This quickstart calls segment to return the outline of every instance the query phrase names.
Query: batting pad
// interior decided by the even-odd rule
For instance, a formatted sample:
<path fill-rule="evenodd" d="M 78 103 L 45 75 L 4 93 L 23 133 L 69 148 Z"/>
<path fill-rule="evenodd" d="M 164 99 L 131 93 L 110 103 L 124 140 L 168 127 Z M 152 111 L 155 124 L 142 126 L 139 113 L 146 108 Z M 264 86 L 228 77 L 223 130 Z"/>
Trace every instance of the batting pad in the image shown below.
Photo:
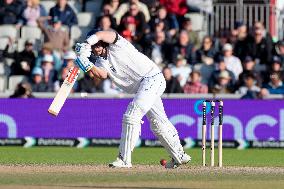
<path fill-rule="evenodd" d="M 135 103 L 131 102 L 128 106 L 127 110 L 124 115 L 123 117 L 122 128 L 121 139 L 119 149 L 120 157 L 123 161 L 127 163 L 131 163 L 131 152 L 132 152 L 139 137 L 141 130 L 141 126 L 143 114 L 141 110 Z"/>
<path fill-rule="evenodd" d="M 177 163 L 182 164 L 181 156 L 182 157 L 184 153 L 184 151 L 179 139 L 178 133 L 174 126 L 168 120 L 164 122 L 158 121 L 157 119 L 153 118 L 151 120 L 150 118 L 151 125 L 151 129 L 156 136 L 167 151 L 171 156 Z"/>

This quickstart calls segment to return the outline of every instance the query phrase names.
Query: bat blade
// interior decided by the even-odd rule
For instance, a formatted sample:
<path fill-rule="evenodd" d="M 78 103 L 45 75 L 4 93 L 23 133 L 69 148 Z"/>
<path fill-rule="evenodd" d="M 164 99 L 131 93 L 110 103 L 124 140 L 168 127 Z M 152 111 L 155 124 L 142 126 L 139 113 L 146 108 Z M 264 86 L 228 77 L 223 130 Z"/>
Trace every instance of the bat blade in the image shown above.
<path fill-rule="evenodd" d="M 75 67 L 72 67 L 69 71 L 69 72 L 63 83 L 60 88 L 55 97 L 48 110 L 48 112 L 52 115 L 57 116 L 59 113 L 64 104 L 72 89 L 77 79 L 80 72 L 79 68 Z"/>

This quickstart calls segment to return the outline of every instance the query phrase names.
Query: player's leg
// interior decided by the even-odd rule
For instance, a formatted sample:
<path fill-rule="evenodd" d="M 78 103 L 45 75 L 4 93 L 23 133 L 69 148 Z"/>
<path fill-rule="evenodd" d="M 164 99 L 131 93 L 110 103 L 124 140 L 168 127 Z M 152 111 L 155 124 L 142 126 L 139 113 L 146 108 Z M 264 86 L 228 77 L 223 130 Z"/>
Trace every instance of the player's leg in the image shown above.
<path fill-rule="evenodd" d="M 153 106 L 148 112 L 146 115 L 151 125 L 151 129 L 156 136 L 167 151 L 173 159 L 171 162 L 167 163 L 166 167 L 169 168 L 175 168 L 179 166 L 180 164 L 184 164 L 188 163 L 191 159 L 191 157 L 185 153 L 181 144 L 177 130 L 169 120 L 164 110 L 163 104 L 161 98 L 158 98 Z"/>
<path fill-rule="evenodd" d="M 122 131 L 120 144 L 119 149 L 119 155 L 116 161 L 108 165 L 114 167 L 131 167 L 131 154 L 139 137 L 141 129 L 141 124 L 143 116 L 150 110 L 153 105 L 163 92 L 165 87 L 165 81 L 161 73 L 154 73 L 153 76 L 145 77 L 140 84 L 140 86 L 132 102 L 128 106 L 127 110 L 123 116 L 122 127 Z"/>
<path fill-rule="evenodd" d="M 123 116 L 122 125 L 121 139 L 119 149 L 119 155 L 117 159 L 117 160 L 110 164 L 108 165 L 111 167 L 132 167 L 131 160 L 131 152 L 132 152 L 137 141 L 139 137 L 141 129 L 141 124 L 142 120 L 141 120 L 144 115 L 139 107 L 133 102 L 130 102 L 128 106 L 126 111 Z"/>

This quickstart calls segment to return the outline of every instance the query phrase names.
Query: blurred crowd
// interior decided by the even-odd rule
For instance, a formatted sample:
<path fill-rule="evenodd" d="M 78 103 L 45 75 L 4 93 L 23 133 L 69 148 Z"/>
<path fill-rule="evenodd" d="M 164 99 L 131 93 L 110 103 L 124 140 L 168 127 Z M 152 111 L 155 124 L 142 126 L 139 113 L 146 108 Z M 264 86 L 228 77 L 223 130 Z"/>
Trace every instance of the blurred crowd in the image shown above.
<path fill-rule="evenodd" d="M 191 6 L 184 0 L 123 0 L 104 0 L 102 6 L 101 11 L 96 20 L 94 27 L 98 27 L 104 30 L 113 29 L 129 41 L 139 50 L 155 62 L 161 69 L 166 79 L 167 84 L 166 93 L 185 93 L 189 94 L 208 93 L 239 94 L 244 98 L 262 98 L 270 94 L 284 94 L 283 76 L 284 54 L 284 41 L 280 40 L 275 42 L 262 22 L 255 22 L 250 28 L 242 21 L 236 21 L 233 29 L 219 31 L 213 36 L 204 36 L 198 31 L 193 30 L 192 21 L 189 15 L 193 12 L 205 12 L 195 4 Z M 1 0 L 0 9 L 0 24 L 14 24 L 19 28 L 24 25 L 35 26 L 39 27 L 44 35 L 44 43 L 39 51 L 35 52 L 34 41 L 27 40 L 23 51 L 8 52 L 9 47 L 13 44 L 12 38 L 2 53 L 2 57 L 14 58 L 14 62 L 11 66 L 11 75 L 27 75 L 28 81 L 19 84 L 13 96 L 32 96 L 32 92 L 53 92 L 58 90 L 69 70 L 74 64 L 75 54 L 70 43 L 70 32 L 62 29 L 63 25 L 69 27 L 78 24 L 77 16 L 74 10 L 68 5 L 67 0 L 57 0 L 57 4 L 49 10 L 45 10 L 38 0 Z M 92 79 L 87 75 L 81 75 L 73 90 L 77 92 L 118 94 L 123 92 L 114 86 L 110 80 L 101 81 Z M 211 14 L 209 10 L 205 14 Z"/>

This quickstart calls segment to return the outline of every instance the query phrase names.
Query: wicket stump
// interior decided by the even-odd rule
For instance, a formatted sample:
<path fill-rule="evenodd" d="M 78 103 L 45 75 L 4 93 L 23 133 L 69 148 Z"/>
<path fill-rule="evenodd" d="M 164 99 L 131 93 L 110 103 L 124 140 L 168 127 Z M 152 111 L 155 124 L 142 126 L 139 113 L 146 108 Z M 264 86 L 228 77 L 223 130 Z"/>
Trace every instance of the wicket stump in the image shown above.
<path fill-rule="evenodd" d="M 222 135 L 223 115 L 223 101 L 221 100 L 204 100 L 203 102 L 202 111 L 203 115 L 202 128 L 202 165 L 205 166 L 206 166 L 206 127 L 206 107 L 207 103 L 210 103 L 211 106 L 210 111 L 210 115 L 211 117 L 210 122 L 211 120 L 210 129 L 210 137 L 211 140 L 210 145 L 210 151 L 211 149 L 210 156 L 210 166 L 214 167 L 214 150 L 215 146 L 214 129 L 214 119 L 215 107 L 215 103 L 219 103 L 219 124 L 218 135 L 219 133 L 218 142 L 218 166 L 220 167 L 224 166 L 222 164 Z"/>

